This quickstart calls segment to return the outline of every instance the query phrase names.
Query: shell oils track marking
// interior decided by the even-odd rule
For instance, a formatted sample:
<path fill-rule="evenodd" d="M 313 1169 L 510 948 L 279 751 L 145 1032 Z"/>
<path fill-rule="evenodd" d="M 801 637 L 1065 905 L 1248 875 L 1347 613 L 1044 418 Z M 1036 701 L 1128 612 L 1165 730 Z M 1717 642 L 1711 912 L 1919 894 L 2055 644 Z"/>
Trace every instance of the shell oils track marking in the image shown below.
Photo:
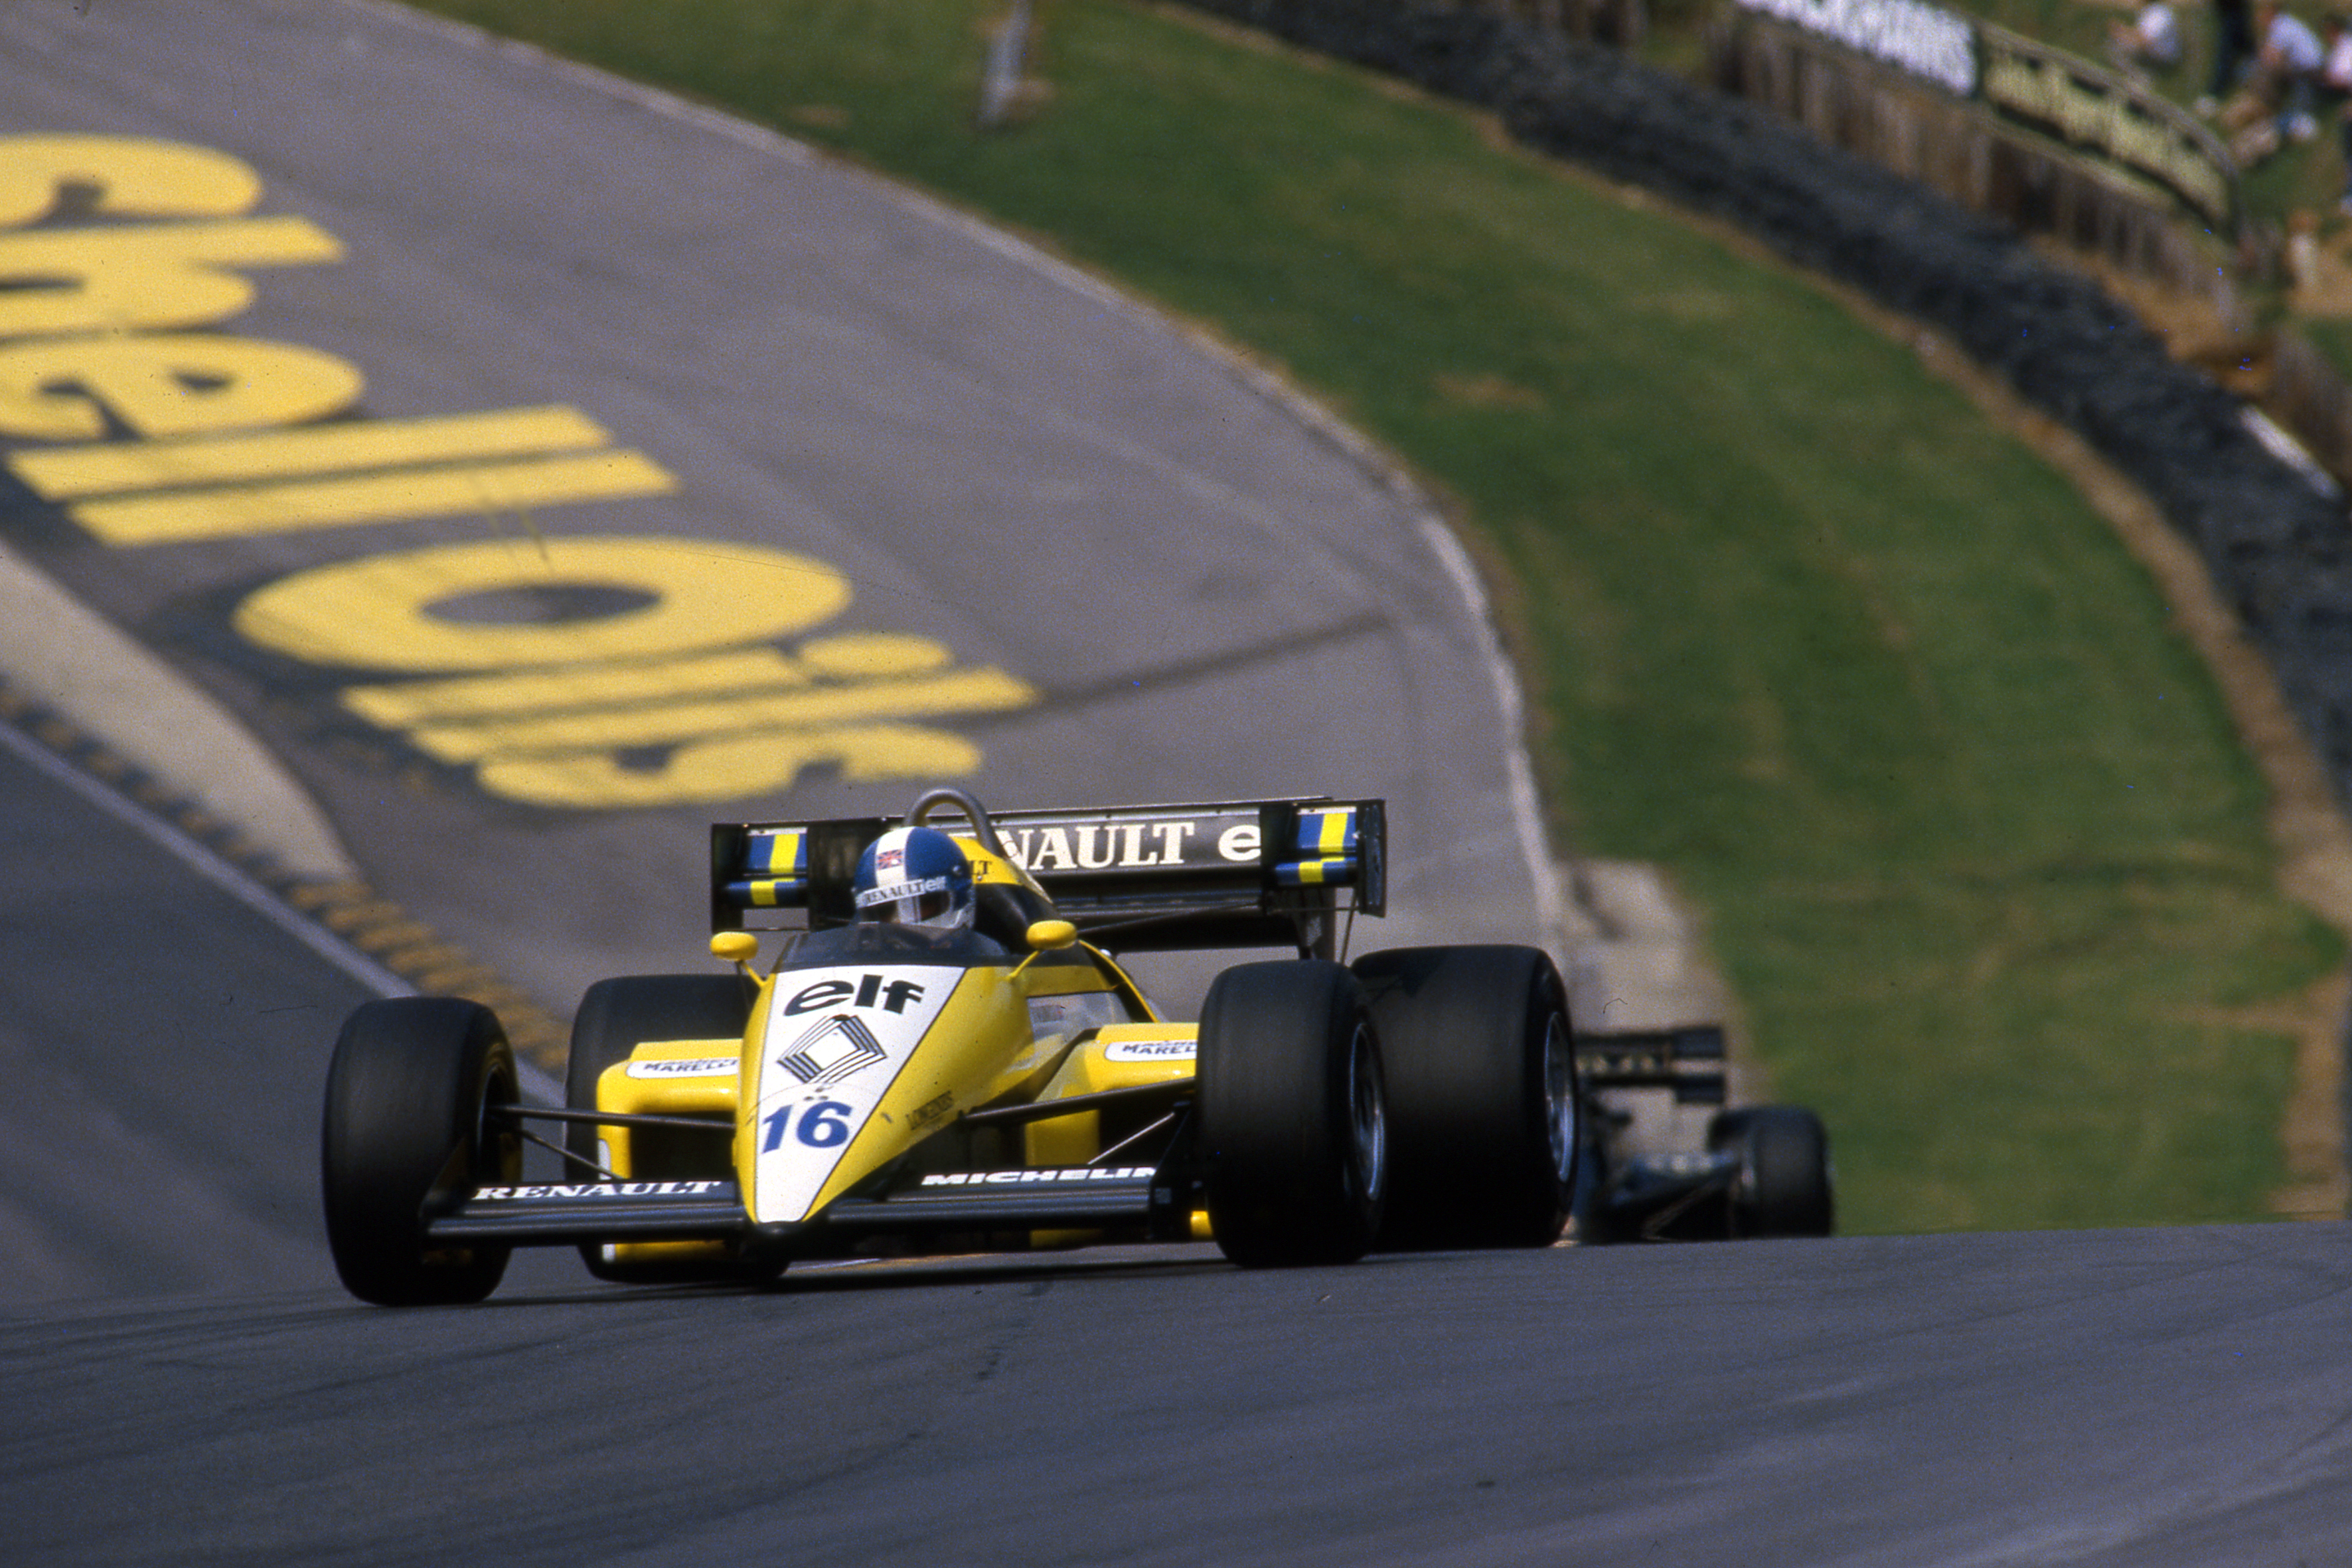
<path fill-rule="evenodd" d="M 1720 1030 L 1575 1040 L 1557 966 L 1534 947 L 1465 946 L 1391 950 L 1339 963 L 1341 926 L 1387 912 L 1386 803 L 1319 797 L 1006 813 L 993 817 L 968 792 L 940 786 L 898 817 L 718 824 L 711 829 L 710 951 L 737 971 L 601 981 L 581 1007 L 563 1108 L 516 1104 L 504 1033 L 486 1008 L 431 997 L 369 1004 L 346 1025 L 330 1076 L 323 1163 L 331 1246 L 353 1293 L 385 1305 L 480 1300 L 494 1289 L 513 1246 L 575 1245 L 598 1276 L 621 1282 L 772 1277 L 799 1260 L 1204 1236 L 1245 1268 L 1349 1263 L 1373 1249 L 1549 1246 L 1574 1216 L 1588 1240 L 1827 1234 L 1832 1219 L 1827 1143 L 1810 1111 L 1780 1106 L 1724 1112 L 1704 1148 L 1657 1153 L 1630 1148 L 1624 1096 L 1647 1091 L 1721 1103 Z M 1225 969 L 1192 1024 L 1161 1016 L 1111 952 L 1286 946 L 1296 957 Z M 877 858 L 929 854 L 923 873 L 962 889 L 953 913 L 871 893 L 896 886 Z M 564 1127 L 568 1181 L 526 1186 L 515 1179 L 520 1140 L 549 1121 Z M 762 931 L 782 939 L 764 975 L 751 966 Z"/>
<path fill-rule="evenodd" d="M 0 277 L 26 284 L 0 294 L 0 436 L 47 443 L 12 452 L 6 466 L 26 489 L 109 549 L 141 550 L 451 517 L 498 517 L 674 491 L 677 477 L 576 409 L 560 405 L 396 419 L 352 417 L 367 384 L 359 366 L 317 348 L 190 331 L 244 311 L 257 289 L 236 268 L 335 264 L 343 245 L 307 218 L 244 216 L 265 195 L 258 174 L 215 149 L 126 137 L 35 135 L 0 138 L 9 184 L 0 216 Z M 1034 693 L 998 669 L 955 670 L 946 647 L 906 634 L 835 634 L 778 648 L 844 612 L 853 595 L 841 573 L 806 556 L 745 544 L 661 537 L 541 538 L 383 552 L 298 573 L 247 594 L 228 614 L 246 644 L 324 671 L 370 669 L 410 678 L 346 686 L 339 707 L 505 798 L 572 809 L 721 799 L 780 789 L 821 760 L 869 778 L 971 769 L 978 749 L 903 721 L 1024 706 Z M 435 607 L 472 595 L 571 590 L 642 598 L 612 615 L 528 623 L 446 619 Z M 90 187 L 102 225 L 44 226 L 65 189 Z M 668 751 L 651 771 L 619 760 L 650 746 Z"/>
<path fill-rule="evenodd" d="M 103 142 L 119 181 L 25 180 L 0 241 L 88 277 L 3 344 L 20 379 L 0 379 L 0 531 L 27 562 L 163 658 L 281 757 L 380 896 L 551 1000 L 640 967 L 694 907 L 686 857 L 707 814 L 825 817 L 914 776 L 1035 798 L 1253 795 L 1287 789 L 1298 755 L 1410 812 L 1394 869 L 1419 921 L 1490 940 L 1539 927 L 1541 869 L 1488 646 L 1418 506 L 1302 408 L 1098 282 L 931 203 L 767 134 L 461 30 L 366 5 L 247 11 L 163 0 L 137 8 L 15 9 L 0 21 L 0 130 L 77 163 Z M 713 605 L 691 568 L 719 551 L 745 573 L 797 574 L 792 622 L 694 637 Z M 121 298 L 139 267 L 183 302 L 131 325 L 110 359 L 61 313 Z M 311 88 L 335 128 L 231 110 L 261 80 Z M 1197 973 L 1171 959 L 1161 984 L 1190 993 Z"/>

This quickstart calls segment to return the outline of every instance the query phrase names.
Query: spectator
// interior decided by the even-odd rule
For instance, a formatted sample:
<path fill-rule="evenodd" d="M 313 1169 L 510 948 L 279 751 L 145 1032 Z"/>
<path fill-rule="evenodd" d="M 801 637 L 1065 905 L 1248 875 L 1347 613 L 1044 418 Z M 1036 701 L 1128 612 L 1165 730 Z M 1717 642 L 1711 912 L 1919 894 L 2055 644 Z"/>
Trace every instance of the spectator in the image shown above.
<path fill-rule="evenodd" d="M 2181 58 L 2181 37 L 2177 16 L 2169 0 L 2149 0 L 2129 24 L 2118 21 L 2110 24 L 2108 50 L 2111 60 L 2126 68 L 2168 70 L 2179 64 Z"/>
<path fill-rule="evenodd" d="M 2193 107 L 2200 115 L 2211 118 L 2237 89 L 2255 50 L 2249 10 L 2250 0 L 2214 0 L 2215 26 L 2214 47 L 2207 91 Z"/>
<path fill-rule="evenodd" d="M 2341 210 L 2352 215 L 2352 22 L 2341 7 L 2326 17 L 2323 61 L 2316 86 L 2328 113 L 2336 120 L 2346 172 L 2346 192 L 2340 204 Z"/>
<path fill-rule="evenodd" d="M 2318 35 L 2275 0 L 2262 0 L 2256 14 L 2260 43 L 2257 70 L 2271 85 L 2270 99 L 2279 106 L 2278 129 L 2282 135 L 2299 142 L 2311 140 L 2317 132 L 2317 122 L 2312 111 L 2315 87 L 2325 62 L 2325 52 Z"/>
<path fill-rule="evenodd" d="M 2258 49 L 2246 91 L 2222 111 L 2221 123 L 2238 132 L 2230 145 L 2233 157 L 2243 166 L 2251 166 L 2275 151 L 2283 139 L 2307 141 L 2317 134 L 2317 121 L 2312 111 L 2315 89 L 2326 58 L 2318 35 L 2273 0 L 2259 0 L 2256 9 Z"/>

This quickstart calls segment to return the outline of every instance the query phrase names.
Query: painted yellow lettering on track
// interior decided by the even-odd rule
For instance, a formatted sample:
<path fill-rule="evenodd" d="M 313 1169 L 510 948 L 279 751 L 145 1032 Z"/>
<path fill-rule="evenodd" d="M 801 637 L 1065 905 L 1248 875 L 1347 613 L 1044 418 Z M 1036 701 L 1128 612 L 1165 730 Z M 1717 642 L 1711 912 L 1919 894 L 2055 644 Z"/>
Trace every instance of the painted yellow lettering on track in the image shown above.
<path fill-rule="evenodd" d="M 0 435 L 46 440 L 94 440 L 105 435 L 107 413 L 138 436 L 166 437 L 260 426 L 294 425 L 341 412 L 357 401 L 364 385 L 360 371 L 336 356 L 297 345 L 189 333 L 44 341 L 0 347 Z M 109 445 L 88 452 L 142 452 L 141 446 Z"/>
<path fill-rule="evenodd" d="M 0 137 L 0 228 L 33 223 L 52 211 L 64 187 L 79 184 L 95 190 L 94 211 L 112 216 L 226 216 L 247 212 L 259 200 L 263 184 L 251 168 L 227 154 L 190 145 L 133 138 L 79 135 L 21 135 Z"/>
<path fill-rule="evenodd" d="M 942 668 L 953 660 L 949 649 L 926 638 L 873 636 L 817 639 L 802 647 L 793 659 L 767 647 L 706 657 L 633 665 L 588 665 L 554 671 L 534 671 L 348 688 L 342 697 L 346 708 L 386 729 L 529 714 L 541 715 L 677 700 L 695 696 L 747 695 L 803 688 L 820 678 L 869 678 Z"/>
<path fill-rule="evenodd" d="M 603 447 L 607 437 L 601 426 L 573 408 L 551 407 L 412 420 L 389 420 L 197 440 L 119 444 L 19 454 L 9 465 L 36 492 L 54 500 L 129 491 L 354 470 L 402 468 L 480 458 L 552 453 Z"/>
<path fill-rule="evenodd" d="M 803 663 L 819 674 L 843 679 L 875 679 L 926 673 L 950 664 L 953 656 L 944 646 L 925 638 L 902 634 L 852 633 L 809 640 L 796 650 Z"/>
<path fill-rule="evenodd" d="M 288 216 L 134 228 L 20 232 L 0 236 L 0 338 L 206 324 L 237 313 L 251 302 L 255 286 L 229 268 L 329 262 L 341 258 L 341 247 L 333 237 L 303 218 Z"/>
<path fill-rule="evenodd" d="M 499 795 L 545 806 L 618 808 L 735 799 L 788 789 L 803 770 L 830 764 L 848 782 L 954 776 L 978 770 L 983 758 L 978 745 L 953 732 L 904 724 L 878 723 L 828 729 L 758 731 L 679 745 L 657 767 L 629 767 L 610 752 L 492 759 L 478 770 L 482 786 Z"/>
<path fill-rule="evenodd" d="M 0 438 L 68 443 L 9 454 L 13 474 L 106 545 L 131 550 L 474 514 L 502 531 L 512 514 L 672 492 L 676 478 L 572 407 L 530 407 L 394 420 L 336 418 L 357 406 L 365 384 L 360 369 L 319 350 L 192 331 L 245 310 L 256 289 L 237 269 L 332 262 L 342 255 L 336 238 L 299 216 L 248 217 L 263 191 L 252 168 L 213 150 L 123 137 L 0 136 Z M 344 710 L 474 774 L 488 794 L 546 806 L 583 810 L 720 801 L 788 789 L 805 769 L 829 767 L 851 781 L 960 775 L 981 765 L 981 750 L 966 738 L 905 720 L 1015 709 L 1036 700 L 1030 686 L 995 668 L 960 668 L 945 645 L 907 633 L 852 629 L 806 636 L 849 607 L 850 584 L 824 562 L 757 544 L 656 536 L 551 537 L 534 523 L 530 536 L 397 551 L 302 571 L 254 592 L 230 617 L 236 632 L 258 647 L 331 670 L 380 672 L 342 692 Z"/>
<path fill-rule="evenodd" d="M 808 669 L 772 648 L 762 647 L 711 656 L 645 664 L 582 666 L 558 671 L 502 674 L 350 688 L 342 694 L 344 707 L 383 728 L 398 729 L 432 721 L 451 722 L 527 714 L 541 715 L 678 699 L 691 695 L 716 696 L 803 687 L 810 682 Z"/>
<path fill-rule="evenodd" d="M 932 677 L 780 694 L 751 694 L 722 700 L 693 700 L 463 725 L 427 725 L 415 730 L 411 739 L 426 752 L 444 762 L 473 763 L 503 753 L 622 749 L 676 743 L 740 730 L 837 726 L 845 721 L 903 715 L 923 716 L 950 712 L 1000 710 L 1034 702 L 1034 689 L 999 670 L 982 668 Z"/>
<path fill-rule="evenodd" d="M 386 475 L 92 501 L 69 508 L 69 515 L 106 542 L 121 546 L 163 544 L 468 513 L 494 515 L 554 505 L 666 492 L 676 485 L 667 472 L 635 452 L 611 451 L 581 457 L 407 471 Z"/>
<path fill-rule="evenodd" d="M 297 574 L 254 594 L 235 613 L 235 629 L 259 646 L 322 666 L 436 671 L 506 669 L 663 657 L 759 642 L 797 632 L 838 614 L 850 601 L 849 584 L 835 569 L 806 556 L 742 543 L 661 537 L 588 537 L 469 543 L 394 552 Z M 465 622 L 433 613 L 434 605 L 467 596 L 565 585 L 615 589 L 649 595 L 652 603 L 611 616 L 551 624 Z"/>

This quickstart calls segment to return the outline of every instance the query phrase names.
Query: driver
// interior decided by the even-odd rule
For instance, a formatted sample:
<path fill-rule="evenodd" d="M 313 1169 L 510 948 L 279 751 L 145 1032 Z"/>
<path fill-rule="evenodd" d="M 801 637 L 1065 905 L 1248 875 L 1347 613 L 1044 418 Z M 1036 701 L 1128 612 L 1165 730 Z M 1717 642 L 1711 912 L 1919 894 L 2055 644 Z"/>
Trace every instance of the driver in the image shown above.
<path fill-rule="evenodd" d="M 887 922 L 942 930 L 971 928 L 975 900 L 972 869 L 963 849 L 946 834 L 933 828 L 916 826 L 889 830 L 867 847 L 860 859 L 854 882 L 855 916 L 859 922 Z"/>

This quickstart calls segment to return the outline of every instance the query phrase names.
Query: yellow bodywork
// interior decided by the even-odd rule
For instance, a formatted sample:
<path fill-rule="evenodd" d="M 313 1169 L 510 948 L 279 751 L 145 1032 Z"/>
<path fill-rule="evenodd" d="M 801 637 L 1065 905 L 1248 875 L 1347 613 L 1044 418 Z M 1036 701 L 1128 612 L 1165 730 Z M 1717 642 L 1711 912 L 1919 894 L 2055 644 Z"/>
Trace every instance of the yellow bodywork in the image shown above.
<path fill-rule="evenodd" d="M 1047 1100 L 1190 1078 L 1193 1073 L 1198 1026 L 1150 1023 L 1103 1026 L 1068 1055 L 1036 1100 Z M 1087 1110 L 1027 1124 L 1026 1162 L 1034 1166 L 1081 1165 L 1101 1151 L 1099 1111 Z M 1166 1053 L 1147 1053 L 1145 1047 L 1178 1047 Z"/>
<path fill-rule="evenodd" d="M 1104 1026 L 1070 1051 L 1037 1100 L 1049 1100 L 1192 1077 L 1194 1071 L 1198 1026 L 1153 1023 Z M 1032 1166 L 1077 1166 L 1092 1161 L 1103 1149 L 1100 1111 L 1091 1110 L 1028 1123 L 1024 1130 L 1026 1163 Z M 1093 1231 L 1040 1231 L 1032 1233 L 1032 1245 L 1042 1247 L 1080 1246 L 1097 1237 Z"/>
<path fill-rule="evenodd" d="M 814 1091 L 782 1073 L 789 1040 L 768 1038 L 779 1019 L 793 1030 L 828 1012 L 822 1005 L 793 1016 L 798 998 L 829 986 L 846 991 L 847 979 L 808 979 L 863 968 L 919 975 L 941 973 L 913 959 L 900 967 L 846 959 L 839 965 L 781 967 L 760 978 L 745 1039 L 646 1041 L 601 1076 L 596 1108 L 616 1112 L 730 1118 L 734 1135 L 607 1127 L 599 1130 L 604 1164 L 624 1180 L 734 1177 L 756 1224 L 794 1223 L 813 1216 L 972 1109 L 1062 1098 L 1192 1077 L 1196 1026 L 1165 1024 L 1108 955 L 1080 943 L 1087 963 L 1038 952 L 962 970 L 873 1107 L 853 1129 L 813 1196 L 761 1209 L 760 1161 Z M 1089 1110 L 1026 1125 L 1022 1152 L 1031 1166 L 1078 1166 L 1102 1153 L 1101 1117 Z M 624 1244 L 606 1250 L 617 1261 L 683 1260 L 726 1254 L 723 1243 Z M 1024 870 L 965 840 L 977 881 L 1035 886 Z M 1039 1243 L 1059 1245 L 1078 1237 L 1069 1233 L 1038 1233 Z M 737 1070 L 695 1072 L 724 1057 Z M 783 1107 L 762 1119 L 763 1102 Z"/>
<path fill-rule="evenodd" d="M 629 1059 L 607 1068 L 597 1084 L 597 1109 L 620 1113 L 733 1116 L 736 1107 L 743 1039 L 716 1039 L 644 1042 L 635 1047 Z M 677 1179 L 724 1175 L 731 1165 L 731 1140 L 717 1133 L 674 1135 L 661 1150 L 647 1148 L 642 1160 L 628 1126 L 606 1126 L 599 1129 L 599 1163 L 625 1177 Z M 732 1251 L 731 1244 L 713 1241 L 606 1245 L 606 1260 L 638 1264 L 722 1259 Z M 688 1077 L 645 1077 L 645 1064 L 715 1064 L 730 1063 L 726 1071 Z"/>

